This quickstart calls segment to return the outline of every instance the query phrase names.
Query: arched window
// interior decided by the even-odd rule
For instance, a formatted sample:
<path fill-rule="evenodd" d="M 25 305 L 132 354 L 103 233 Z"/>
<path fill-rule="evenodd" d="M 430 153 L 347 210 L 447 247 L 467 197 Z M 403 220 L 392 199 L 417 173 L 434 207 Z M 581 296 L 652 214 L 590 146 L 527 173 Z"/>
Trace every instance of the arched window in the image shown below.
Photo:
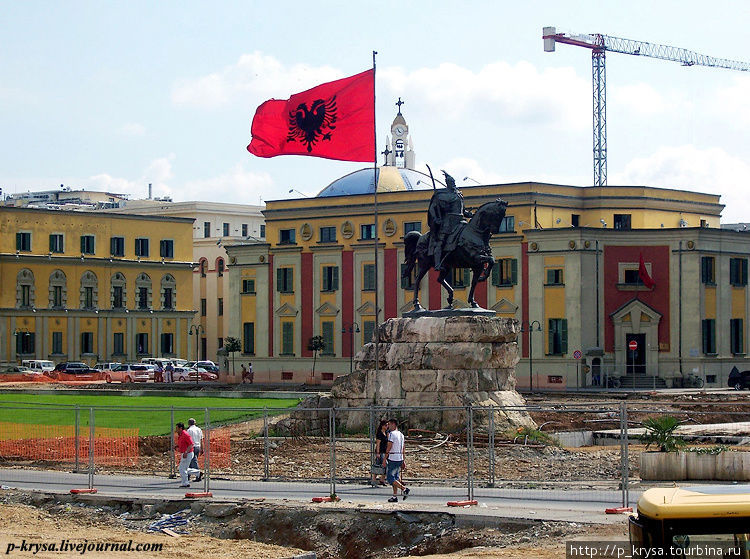
<path fill-rule="evenodd" d="M 97 276 L 91 271 L 85 271 L 81 278 L 80 303 L 80 309 L 96 309 L 98 302 L 98 285 Z"/>
<path fill-rule="evenodd" d="M 16 306 L 19 308 L 27 308 L 34 307 L 35 299 L 35 285 L 33 273 L 28 269 L 23 269 L 18 272 L 17 279 L 17 283 Z"/>
<path fill-rule="evenodd" d="M 66 307 L 67 303 L 67 282 L 64 272 L 58 269 L 53 272 L 50 276 L 49 283 L 49 309 L 61 309 Z"/>
<path fill-rule="evenodd" d="M 224 260 L 223 258 L 218 258 L 216 262 L 216 266 L 217 274 L 218 277 L 222 277 L 224 273 L 225 269 Z"/>
<path fill-rule="evenodd" d="M 176 280 L 171 274 L 167 274 L 162 277 L 161 282 L 160 298 L 161 302 L 161 308 L 164 310 L 173 310 L 176 305 Z"/>
<path fill-rule="evenodd" d="M 136 305 L 139 310 L 147 310 L 152 308 L 152 286 L 150 277 L 144 273 L 140 273 L 136 279 Z"/>
<path fill-rule="evenodd" d="M 118 272 L 111 277 L 111 307 L 114 309 L 118 309 L 125 308 L 127 303 L 126 292 L 126 278 L 122 273 Z"/>
<path fill-rule="evenodd" d="M 201 259 L 199 263 L 200 278 L 201 277 L 206 277 L 207 266 L 207 262 L 205 259 Z"/>

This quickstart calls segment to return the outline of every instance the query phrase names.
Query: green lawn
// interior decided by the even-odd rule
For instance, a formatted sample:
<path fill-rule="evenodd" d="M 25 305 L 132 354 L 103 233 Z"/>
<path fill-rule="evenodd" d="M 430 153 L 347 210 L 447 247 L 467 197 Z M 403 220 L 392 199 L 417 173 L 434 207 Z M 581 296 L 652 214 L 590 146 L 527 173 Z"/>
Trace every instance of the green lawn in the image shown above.
<path fill-rule="evenodd" d="M 104 427 L 139 428 L 139 436 L 164 435 L 174 430 L 171 424 L 171 408 L 174 407 L 174 421 L 186 423 L 189 417 L 194 417 L 202 427 L 205 420 L 205 408 L 210 408 L 211 426 L 222 425 L 263 416 L 263 408 L 267 408 L 269 414 L 279 414 L 285 409 L 298 405 L 299 399 L 232 399 L 212 397 L 191 397 L 140 396 L 136 397 L 120 396 L 50 394 L 46 395 L 18 394 L 0 394 L 0 422 L 57 425 L 75 425 L 75 405 L 80 406 L 80 426 L 89 428 L 89 407 L 114 407 L 118 409 L 95 409 L 94 425 Z"/>

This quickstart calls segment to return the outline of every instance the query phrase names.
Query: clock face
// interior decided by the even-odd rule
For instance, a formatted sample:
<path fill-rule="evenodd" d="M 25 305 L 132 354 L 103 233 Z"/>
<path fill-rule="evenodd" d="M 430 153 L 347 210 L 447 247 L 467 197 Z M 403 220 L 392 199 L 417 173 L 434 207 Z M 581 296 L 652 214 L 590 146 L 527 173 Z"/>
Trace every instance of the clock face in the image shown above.
<path fill-rule="evenodd" d="M 394 132 L 398 135 L 402 135 L 405 131 L 405 129 L 403 126 L 399 125 L 394 128 Z"/>

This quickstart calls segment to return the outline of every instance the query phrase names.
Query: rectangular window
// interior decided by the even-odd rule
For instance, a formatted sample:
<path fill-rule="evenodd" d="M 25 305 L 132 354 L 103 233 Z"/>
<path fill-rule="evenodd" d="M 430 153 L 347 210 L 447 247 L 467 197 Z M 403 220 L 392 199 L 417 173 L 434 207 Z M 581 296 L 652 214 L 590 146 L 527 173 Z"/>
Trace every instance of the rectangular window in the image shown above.
<path fill-rule="evenodd" d="M 501 222 L 498 229 L 498 233 L 506 233 L 515 232 L 515 220 L 514 216 L 505 216 Z"/>
<path fill-rule="evenodd" d="M 327 292 L 334 291 L 338 289 L 339 277 L 339 270 L 337 266 L 324 266 L 322 269 L 322 291 Z"/>
<path fill-rule="evenodd" d="M 631 214 L 614 214 L 613 221 L 613 226 L 615 230 L 631 230 Z"/>
<path fill-rule="evenodd" d="M 248 224 L 242 224 L 241 227 L 241 235 L 244 237 L 248 236 Z"/>
<path fill-rule="evenodd" d="M 643 285 L 643 282 L 640 276 L 638 269 L 624 269 L 624 283 L 627 285 L 633 285 L 631 286 L 639 285 Z"/>
<path fill-rule="evenodd" d="M 81 332 L 81 341 L 80 352 L 83 354 L 94 354 L 93 341 L 93 332 Z"/>
<path fill-rule="evenodd" d="M 375 284 L 376 280 L 375 275 L 375 268 L 374 264 L 364 264 L 363 269 L 363 282 L 362 291 L 375 291 Z"/>
<path fill-rule="evenodd" d="M 173 292 L 172 288 L 165 288 L 163 298 L 163 307 L 165 310 L 169 310 L 173 309 L 174 304 L 173 299 Z"/>
<path fill-rule="evenodd" d="M 144 258 L 149 256 L 149 238 L 135 238 L 135 255 L 138 257 L 144 257 Z"/>
<path fill-rule="evenodd" d="M 470 268 L 453 268 L 451 277 L 449 280 L 452 287 L 459 289 L 467 287 L 470 283 Z"/>
<path fill-rule="evenodd" d="M 224 338 L 217 338 L 218 348 L 223 348 L 224 344 Z"/>
<path fill-rule="evenodd" d="M 87 286 L 84 289 L 84 308 L 89 309 L 94 308 L 94 298 L 93 287 Z"/>
<path fill-rule="evenodd" d="M 730 333 L 731 353 L 736 354 L 744 354 L 744 350 L 743 319 L 739 318 L 730 320 Z"/>
<path fill-rule="evenodd" d="M 261 224 L 260 227 L 260 236 L 263 240 L 266 236 L 266 228 L 265 224 Z"/>
<path fill-rule="evenodd" d="M 320 243 L 329 243 L 336 242 L 336 227 L 320 227 Z"/>
<path fill-rule="evenodd" d="M 716 342 L 715 319 L 702 319 L 702 349 L 704 354 L 716 355 Z"/>
<path fill-rule="evenodd" d="M 407 268 L 407 264 L 401 264 L 401 289 L 413 289 L 415 280 L 417 266 L 412 267 L 411 273 L 406 276 L 403 275 Z"/>
<path fill-rule="evenodd" d="M 217 315 L 222 317 L 224 313 L 224 309 L 223 298 L 218 298 L 217 301 Z"/>
<path fill-rule="evenodd" d="M 548 338 L 548 355 L 563 355 L 567 353 L 568 349 L 567 319 L 549 319 Z"/>
<path fill-rule="evenodd" d="M 160 240 L 160 257 L 167 258 L 173 258 L 174 254 L 174 241 L 169 239 Z"/>
<path fill-rule="evenodd" d="M 200 308 L 201 314 L 201 316 L 206 316 L 207 314 L 207 302 L 205 298 L 201 298 L 200 302 L 201 310 Z"/>
<path fill-rule="evenodd" d="M 161 333 L 161 355 L 174 354 L 174 333 Z"/>
<path fill-rule="evenodd" d="M 247 294 L 255 294 L 255 279 L 242 279 L 242 293 Z"/>
<path fill-rule="evenodd" d="M 21 332 L 16 335 L 16 351 L 18 354 L 22 354 L 26 355 L 35 353 L 35 333 Z"/>
<path fill-rule="evenodd" d="M 123 287 L 121 286 L 113 286 L 113 290 L 112 303 L 113 308 L 121 308 L 124 306 Z"/>
<path fill-rule="evenodd" d="M 148 287 L 138 287 L 138 308 L 142 310 L 148 309 Z"/>
<path fill-rule="evenodd" d="M 580 221 L 580 215 L 578 214 L 572 214 L 571 217 L 571 226 L 574 227 L 579 227 Z"/>
<path fill-rule="evenodd" d="M 121 333 L 113 333 L 113 354 L 120 355 L 124 354 L 124 334 L 120 332 Z"/>
<path fill-rule="evenodd" d="M 31 307 L 31 299 L 30 295 L 31 295 L 30 285 L 21 285 L 21 307 Z"/>
<path fill-rule="evenodd" d="M 95 254 L 95 237 L 92 235 L 82 235 L 80 239 L 80 246 L 82 254 Z"/>
<path fill-rule="evenodd" d="M 20 232 L 16 234 L 16 251 L 31 252 L 31 232 Z"/>
<path fill-rule="evenodd" d="M 497 287 L 513 285 L 517 285 L 517 259 L 509 258 L 496 260 L 492 270 L 491 284 Z"/>
<path fill-rule="evenodd" d="M 63 305 L 62 299 L 63 291 L 62 286 L 57 285 L 53 287 L 53 308 L 61 308 Z"/>
<path fill-rule="evenodd" d="M 363 320 L 362 337 L 362 343 L 365 344 L 372 342 L 373 335 L 375 328 L 375 322 L 372 320 Z"/>
<path fill-rule="evenodd" d="M 283 268 L 277 268 L 277 291 L 281 293 L 294 293 L 293 268 L 289 267 Z"/>
<path fill-rule="evenodd" d="M 203 234 L 204 238 L 208 238 L 211 237 L 211 223 L 209 222 L 204 222 L 203 225 Z"/>
<path fill-rule="evenodd" d="M 296 244 L 295 237 L 295 229 L 283 229 L 279 231 L 279 244 Z"/>
<path fill-rule="evenodd" d="M 421 229 L 422 223 L 420 222 L 405 222 L 404 225 L 404 235 L 405 235 L 413 231 L 420 232 L 421 234 Z"/>
<path fill-rule="evenodd" d="M 63 332 L 52 332 L 52 354 L 56 354 L 58 355 L 63 353 Z"/>
<path fill-rule="evenodd" d="M 228 223 L 223 223 L 222 230 L 223 237 L 224 236 L 229 236 L 230 234 L 230 224 Z"/>
<path fill-rule="evenodd" d="M 744 258 L 730 258 L 730 284 L 733 286 L 747 286 L 748 268 L 748 261 Z"/>
<path fill-rule="evenodd" d="M 715 284 L 715 257 L 701 257 L 701 275 L 702 283 L 711 285 Z"/>
<path fill-rule="evenodd" d="M 294 355 L 294 322 L 282 322 L 282 342 L 281 355 Z"/>
<path fill-rule="evenodd" d="M 545 285 L 564 285 L 563 276 L 563 269 L 556 268 L 551 270 L 551 268 L 546 270 L 546 281 Z"/>
<path fill-rule="evenodd" d="M 124 237 L 111 237 L 110 242 L 110 251 L 112 256 L 124 257 L 125 248 L 125 241 Z"/>
<path fill-rule="evenodd" d="M 136 333 L 136 348 L 137 354 L 141 355 L 150 353 L 149 342 L 148 337 L 148 333 Z"/>
<path fill-rule="evenodd" d="M 64 236 L 61 234 L 49 234 L 49 252 L 54 253 L 64 253 Z"/>
<path fill-rule="evenodd" d="M 359 227 L 361 227 L 361 231 L 360 240 L 375 240 L 375 224 L 364 224 Z"/>
<path fill-rule="evenodd" d="M 321 323 L 321 334 L 323 339 L 324 347 L 321 351 L 321 355 L 335 355 L 334 338 L 334 321 L 325 321 Z"/>
<path fill-rule="evenodd" d="M 222 259 L 218 259 L 217 264 L 217 277 L 223 277 L 225 269 L 224 260 Z"/>
<path fill-rule="evenodd" d="M 243 353 L 248 354 L 254 354 L 255 339 L 254 338 L 254 322 L 247 322 L 243 324 Z"/>

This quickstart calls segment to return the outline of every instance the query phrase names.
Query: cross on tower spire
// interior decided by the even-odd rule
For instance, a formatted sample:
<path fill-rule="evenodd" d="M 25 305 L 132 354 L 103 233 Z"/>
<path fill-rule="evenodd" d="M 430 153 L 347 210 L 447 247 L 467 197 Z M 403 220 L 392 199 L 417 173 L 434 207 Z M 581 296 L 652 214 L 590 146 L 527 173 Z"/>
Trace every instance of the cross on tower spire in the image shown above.
<path fill-rule="evenodd" d="M 399 95 L 398 101 L 394 104 L 398 106 L 398 115 L 401 115 L 401 105 L 406 104 L 401 99 Z"/>
<path fill-rule="evenodd" d="M 388 165 L 388 156 L 392 153 L 394 153 L 389 148 L 387 144 L 385 150 L 381 152 L 385 157 L 384 165 Z"/>

